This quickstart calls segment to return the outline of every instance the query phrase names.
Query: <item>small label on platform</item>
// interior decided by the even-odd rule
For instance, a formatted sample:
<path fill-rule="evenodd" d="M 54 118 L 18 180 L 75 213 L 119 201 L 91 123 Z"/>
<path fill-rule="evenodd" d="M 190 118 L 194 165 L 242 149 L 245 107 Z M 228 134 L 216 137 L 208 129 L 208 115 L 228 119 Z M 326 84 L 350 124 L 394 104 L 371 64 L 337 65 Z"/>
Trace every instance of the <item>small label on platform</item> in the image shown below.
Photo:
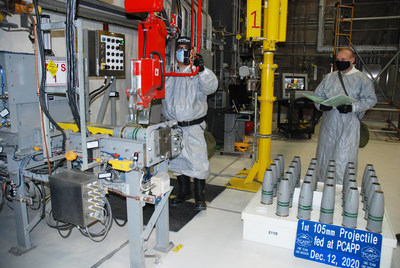
<path fill-rule="evenodd" d="M 115 91 L 110 91 L 109 97 L 119 97 L 119 92 Z"/>
<path fill-rule="evenodd" d="M 10 113 L 8 109 L 6 108 L 4 108 L 4 109 L 0 111 L 0 115 L 3 119 L 4 118 Z"/>
<path fill-rule="evenodd" d="M 355 229 L 305 220 L 298 220 L 297 232 L 294 250 L 294 255 L 297 257 L 338 267 L 365 268 L 376 268 L 380 267 L 381 252 L 382 244 L 382 236 L 381 234 Z"/>
<path fill-rule="evenodd" d="M 98 175 L 98 179 L 110 179 L 112 177 L 112 173 L 108 172 L 109 173 L 99 173 Z"/>
<path fill-rule="evenodd" d="M 98 148 L 99 146 L 99 141 L 90 141 L 88 142 L 87 143 L 87 149 L 89 149 Z"/>

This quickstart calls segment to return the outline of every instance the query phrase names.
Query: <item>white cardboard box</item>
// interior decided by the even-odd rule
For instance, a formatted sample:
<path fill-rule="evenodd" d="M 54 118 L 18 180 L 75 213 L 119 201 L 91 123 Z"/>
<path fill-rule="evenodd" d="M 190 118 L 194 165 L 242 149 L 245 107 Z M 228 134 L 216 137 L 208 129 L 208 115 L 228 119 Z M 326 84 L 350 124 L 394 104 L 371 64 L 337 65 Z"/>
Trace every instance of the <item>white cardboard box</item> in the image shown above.
<path fill-rule="evenodd" d="M 289 217 L 281 217 L 276 215 L 276 196 L 272 205 L 263 205 L 261 202 L 261 188 L 242 212 L 243 228 L 243 239 L 271 245 L 290 249 L 294 249 L 298 222 L 297 215 L 297 211 L 299 194 L 299 190 L 296 187 L 293 200 L 293 205 L 289 210 Z M 393 250 L 397 247 L 397 242 L 391 226 L 389 222 L 387 213 L 385 211 L 382 229 L 382 247 L 380 267 L 390 267 L 392 258 Z M 342 226 L 342 209 L 341 202 L 342 188 L 339 184 L 336 189 L 336 193 L 334 217 L 334 225 Z M 320 207 L 322 192 L 315 190 L 311 215 L 311 221 L 319 222 Z M 367 222 L 364 218 L 364 211 L 360 200 L 359 212 L 357 224 L 357 229 L 366 230 L 366 226 Z M 323 184 L 318 182 L 318 189 L 323 189 Z"/>

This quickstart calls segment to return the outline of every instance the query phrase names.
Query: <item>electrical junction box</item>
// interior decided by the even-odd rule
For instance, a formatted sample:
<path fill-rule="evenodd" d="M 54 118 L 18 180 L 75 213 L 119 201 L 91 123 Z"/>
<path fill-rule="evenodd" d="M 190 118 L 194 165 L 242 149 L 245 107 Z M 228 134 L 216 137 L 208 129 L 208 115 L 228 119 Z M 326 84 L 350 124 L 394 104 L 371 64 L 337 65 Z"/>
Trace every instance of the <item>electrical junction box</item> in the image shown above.
<path fill-rule="evenodd" d="M 146 1 L 140 0 L 125 0 L 125 11 L 129 13 L 150 12 L 161 12 L 163 9 L 163 0 L 144 0 Z"/>
<path fill-rule="evenodd" d="M 227 96 L 226 91 L 217 91 L 215 95 L 215 107 L 213 108 L 226 108 L 227 104 Z"/>
<path fill-rule="evenodd" d="M 155 130 L 154 131 L 154 143 L 156 154 L 156 156 L 158 156 L 162 158 L 168 158 L 172 156 L 171 135 L 171 128 L 167 127 L 163 128 L 162 128 Z"/>
<path fill-rule="evenodd" d="M 157 197 L 168 192 L 170 189 L 170 178 L 167 172 L 160 172 L 160 173 L 155 175 L 151 177 L 151 184 L 156 186 L 151 190 L 151 191 L 153 195 L 157 196 Z"/>
<path fill-rule="evenodd" d="M 95 174 L 76 170 L 67 170 L 60 173 L 49 176 L 52 210 L 54 219 L 82 227 L 86 227 L 95 221 L 102 218 L 101 215 L 103 215 L 102 208 L 95 208 L 103 203 L 99 202 L 104 196 L 98 182 L 97 176 Z"/>
<path fill-rule="evenodd" d="M 18 146 L 18 150 L 30 150 L 34 147 L 43 144 L 42 139 L 42 135 L 36 135 L 36 133 L 40 133 L 41 125 L 40 115 L 38 107 L 38 99 L 36 86 L 36 80 L 35 69 L 31 67 L 35 65 L 35 58 L 34 54 L 8 52 L 0 51 L 0 64 L 3 68 L 3 80 L 4 86 L 1 91 L 0 95 L 2 104 L 0 110 L 2 113 L 3 119 L 7 120 L 7 124 L 4 124 L 0 130 L 1 144 L 6 144 L 9 146 Z M 71 112 L 67 99 L 61 94 L 48 94 L 47 103 L 50 112 L 53 118 L 58 122 L 70 120 L 73 118 Z M 61 135 L 57 136 L 52 136 L 52 146 L 61 146 Z M 62 86 L 58 87 L 50 87 L 46 86 L 46 92 L 54 92 L 55 88 L 63 88 Z M 61 72 L 65 66 L 58 64 L 58 68 Z M 58 61 L 59 59 L 52 57 L 53 61 Z M 7 108 L 8 112 L 4 111 L 4 106 Z"/>
<path fill-rule="evenodd" d="M 118 78 L 125 78 L 125 35 L 104 31 L 96 30 L 98 31 L 88 31 L 88 44 L 86 47 L 88 51 L 87 53 L 89 60 L 89 76 L 114 76 Z"/>

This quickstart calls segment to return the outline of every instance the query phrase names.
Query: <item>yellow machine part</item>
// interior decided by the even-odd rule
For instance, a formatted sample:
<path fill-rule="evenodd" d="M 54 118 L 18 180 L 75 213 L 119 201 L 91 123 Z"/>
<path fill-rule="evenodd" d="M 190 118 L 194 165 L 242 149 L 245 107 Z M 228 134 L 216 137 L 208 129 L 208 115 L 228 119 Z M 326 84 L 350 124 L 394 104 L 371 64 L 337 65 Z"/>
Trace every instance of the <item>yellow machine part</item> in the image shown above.
<path fill-rule="evenodd" d="M 246 152 L 249 148 L 250 147 L 249 140 L 244 134 L 243 136 L 243 142 L 235 142 L 235 150 L 241 152 Z M 250 152 L 251 154 L 251 151 Z"/>
<path fill-rule="evenodd" d="M 225 187 L 233 189 L 235 189 L 252 192 L 257 192 L 262 186 L 262 182 L 255 180 L 249 183 L 245 183 L 245 178 L 242 177 L 245 176 L 250 176 L 254 178 L 255 174 L 256 176 L 257 169 L 253 169 L 249 170 L 245 169 L 243 169 L 235 175 L 239 176 L 237 177 L 233 177 L 229 182 L 225 184 Z M 258 166 L 258 162 L 256 162 L 255 164 L 257 168 Z M 252 175 L 249 173 L 253 173 Z"/>
<path fill-rule="evenodd" d="M 89 131 L 93 134 L 107 134 L 112 136 L 113 134 L 113 128 L 114 127 L 105 125 L 92 123 L 87 123 L 87 127 Z M 79 130 L 77 126 L 74 122 L 61 122 L 57 124 L 65 130 L 68 129 L 72 130 L 72 131 L 76 132 Z"/>
<path fill-rule="evenodd" d="M 228 185 L 232 188 L 252 191 L 255 189 L 259 189 L 262 182 L 265 171 L 272 161 L 270 156 L 271 152 L 272 126 L 273 104 L 276 99 L 273 95 L 274 89 L 274 73 L 278 66 L 274 62 L 274 53 L 276 50 L 276 42 L 282 41 L 286 41 L 287 14 L 288 0 L 266 0 L 263 7 L 261 1 L 251 0 L 247 2 L 248 9 L 247 14 L 247 28 L 250 24 L 252 28 L 259 29 L 257 19 L 254 15 L 262 14 L 259 9 L 263 8 L 263 37 L 258 39 L 263 41 L 262 49 L 263 51 L 263 61 L 260 65 L 261 71 L 261 94 L 258 99 L 260 102 L 260 116 L 258 160 L 256 161 L 244 180 L 240 178 L 232 178 Z"/>
<path fill-rule="evenodd" d="M 77 156 L 77 154 L 73 151 L 69 150 L 71 151 L 67 151 L 65 154 L 65 158 L 69 161 L 72 161 L 76 160 Z"/>
<path fill-rule="evenodd" d="M 112 165 L 113 169 L 119 170 L 122 171 L 129 171 L 133 168 L 130 167 L 133 165 L 133 160 L 123 159 L 119 159 L 115 158 L 117 159 L 109 160 L 108 163 Z"/>
<path fill-rule="evenodd" d="M 262 5 L 261 0 L 247 0 L 247 14 L 246 39 L 249 40 L 255 39 L 256 40 L 261 37 L 261 27 L 262 9 Z"/>

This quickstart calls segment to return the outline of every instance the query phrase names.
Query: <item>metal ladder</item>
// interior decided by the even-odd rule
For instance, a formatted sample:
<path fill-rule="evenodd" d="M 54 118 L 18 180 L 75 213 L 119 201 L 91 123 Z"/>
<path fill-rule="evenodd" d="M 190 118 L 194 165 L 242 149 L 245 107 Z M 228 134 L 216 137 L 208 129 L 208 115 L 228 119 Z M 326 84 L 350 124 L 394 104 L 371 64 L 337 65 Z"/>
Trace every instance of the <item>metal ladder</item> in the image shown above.
<path fill-rule="evenodd" d="M 351 48 L 352 27 L 353 23 L 354 5 L 355 0 L 338 0 L 336 4 L 336 19 L 335 28 L 334 49 L 334 53 L 336 56 L 337 51 L 344 48 Z"/>

